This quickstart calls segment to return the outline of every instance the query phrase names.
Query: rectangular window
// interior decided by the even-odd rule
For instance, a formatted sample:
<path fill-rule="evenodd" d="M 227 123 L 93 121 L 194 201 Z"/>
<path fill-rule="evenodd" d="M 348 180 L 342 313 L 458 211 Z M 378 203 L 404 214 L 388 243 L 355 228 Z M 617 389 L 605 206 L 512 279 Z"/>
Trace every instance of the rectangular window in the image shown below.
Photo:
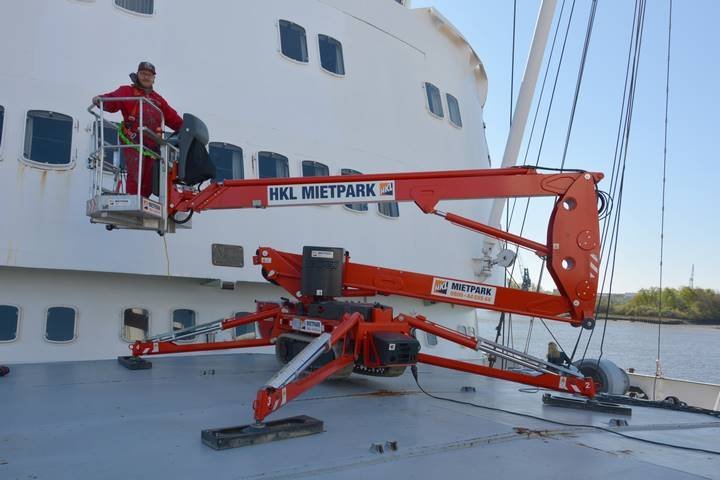
<path fill-rule="evenodd" d="M 329 176 L 329 167 L 326 165 L 319 162 L 309 161 L 302 161 L 302 176 L 304 177 L 325 176 Z"/>
<path fill-rule="evenodd" d="M 382 203 L 378 203 L 378 213 L 384 217 L 395 218 L 399 217 L 399 206 L 397 202 L 386 202 Z"/>
<path fill-rule="evenodd" d="M 276 153 L 263 151 L 257 154 L 259 178 L 285 178 L 289 177 L 289 165 L 288 158 L 282 155 Z"/>
<path fill-rule="evenodd" d="M 122 337 L 124 341 L 129 342 L 142 341 L 146 340 L 149 330 L 149 320 L 150 316 L 148 310 L 140 308 L 128 308 L 123 311 Z"/>
<path fill-rule="evenodd" d="M 31 161 L 52 165 L 65 165 L 71 163 L 71 151 L 73 120 L 68 115 L 46 111 L 32 110 L 27 113 L 24 149 L 24 157 Z"/>
<path fill-rule="evenodd" d="M 462 127 L 462 120 L 458 100 L 452 95 L 448 93 L 446 96 L 448 106 L 449 116 L 451 123 L 460 128 Z"/>
<path fill-rule="evenodd" d="M 0 342 L 9 342 L 14 341 L 17 337 L 19 322 L 19 310 L 17 307 L 9 305 L 0 305 Z"/>
<path fill-rule="evenodd" d="M 439 89 L 434 85 L 426 81 L 425 86 L 426 94 L 429 111 L 435 116 L 443 118 L 444 114 L 441 96 Z"/>
<path fill-rule="evenodd" d="M 255 327 L 256 323 L 255 322 L 251 323 L 238 326 L 233 329 L 233 335 L 235 339 L 239 340 L 252 339 L 256 338 L 256 334 Z M 236 312 L 235 315 L 237 317 L 247 316 L 256 312 Z"/>
<path fill-rule="evenodd" d="M 364 203 L 354 203 L 352 204 L 345 204 L 345 207 L 351 210 L 359 212 L 368 212 L 368 204 Z M 361 172 L 357 171 L 358 170 L 343 168 L 345 169 L 341 169 L 341 175 L 361 175 Z"/>
<path fill-rule="evenodd" d="M 213 142 L 209 144 L 209 155 L 210 159 L 216 168 L 216 173 L 215 180 L 218 182 L 229 179 L 244 179 L 243 152 L 241 147 L 225 143 Z"/>
<path fill-rule="evenodd" d="M 115 4 L 122 9 L 137 13 L 148 15 L 152 15 L 154 12 L 154 0 L 115 0 Z"/>
<path fill-rule="evenodd" d="M 175 309 L 172 313 L 172 324 L 173 332 L 176 332 L 196 326 L 196 312 L 189 309 Z M 195 336 L 183 338 L 181 341 L 188 342 L 195 340 Z"/>
<path fill-rule="evenodd" d="M 306 34 L 305 30 L 302 26 L 286 20 L 279 20 L 281 46 L 281 50 L 284 55 L 289 58 L 304 63 L 308 63 L 308 56 Z"/>
<path fill-rule="evenodd" d="M 46 317 L 45 328 L 45 339 L 52 342 L 64 343 L 73 341 L 76 337 L 76 319 L 77 313 L 75 309 L 71 307 L 63 307 L 59 306 L 48 308 Z"/>
<path fill-rule="evenodd" d="M 428 346 L 434 346 L 438 344 L 438 340 L 437 336 L 431 333 L 427 332 L 425 332 L 426 336 L 426 341 Z"/>
<path fill-rule="evenodd" d="M 322 68 L 331 73 L 338 75 L 345 75 L 344 61 L 342 45 L 338 40 L 323 34 L 319 34 L 318 38 L 320 54 Z"/>

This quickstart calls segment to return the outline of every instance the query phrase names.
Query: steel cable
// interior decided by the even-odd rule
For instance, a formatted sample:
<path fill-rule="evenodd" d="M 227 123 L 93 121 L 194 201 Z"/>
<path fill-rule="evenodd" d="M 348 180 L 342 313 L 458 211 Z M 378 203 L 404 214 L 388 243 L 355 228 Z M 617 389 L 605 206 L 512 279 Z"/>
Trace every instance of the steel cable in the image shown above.
<path fill-rule="evenodd" d="M 667 152 L 668 126 L 669 98 L 670 64 L 671 39 L 672 29 L 672 0 L 670 0 L 669 5 L 668 28 L 667 51 L 666 78 L 665 104 L 664 135 L 663 165 L 662 182 L 661 219 L 660 245 L 659 278 L 658 307 L 656 369 L 655 379 L 653 382 L 653 399 L 655 399 L 657 379 L 661 374 L 661 365 L 660 361 L 661 345 L 661 330 L 662 320 L 663 276 L 664 240 L 665 210 L 666 188 Z"/>

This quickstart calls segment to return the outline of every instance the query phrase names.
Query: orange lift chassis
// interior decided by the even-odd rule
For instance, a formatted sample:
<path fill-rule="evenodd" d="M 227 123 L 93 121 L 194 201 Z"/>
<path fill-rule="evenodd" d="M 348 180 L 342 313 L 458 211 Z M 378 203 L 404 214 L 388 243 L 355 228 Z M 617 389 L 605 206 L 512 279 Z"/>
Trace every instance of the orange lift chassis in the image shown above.
<path fill-rule="evenodd" d="M 256 302 L 258 311 L 158 336 L 131 345 L 132 357 L 120 357 L 127 368 L 149 368 L 150 364 L 140 358 L 151 355 L 275 345 L 276 354 L 286 364 L 258 392 L 253 404 L 255 420 L 260 424 L 266 417 L 326 378 L 354 373 L 379 376 L 398 376 L 408 367 L 421 363 L 591 397 L 597 392 L 593 380 L 585 377 L 573 366 L 560 366 L 485 339 L 468 336 L 436 324 L 421 315 L 396 314 L 386 305 L 335 300 L 339 298 L 396 295 L 429 301 L 540 317 L 593 329 L 600 256 L 597 184 L 604 176 L 600 173 L 581 172 L 541 173 L 530 167 L 499 169 L 248 180 L 228 180 L 197 190 L 179 187 L 178 163 L 169 171 L 168 202 L 170 219 L 207 210 L 355 203 L 414 202 L 424 213 L 433 214 L 454 224 L 526 248 L 543 258 L 560 294 L 556 295 L 525 291 L 476 282 L 355 263 L 342 248 L 304 247 L 302 256 L 260 246 L 253 260 L 267 280 L 281 286 L 295 298 L 274 302 Z M 555 197 L 556 202 L 548 223 L 547 237 L 544 243 L 524 238 L 455 214 L 438 210 L 438 203 L 445 200 L 484 199 L 499 197 Z M 515 372 L 421 353 L 414 333 L 419 329 L 446 340 L 508 360 L 524 368 Z M 181 340 L 257 322 L 260 339 L 177 343 Z M 217 449 L 222 442 L 205 430 L 203 440 Z"/>

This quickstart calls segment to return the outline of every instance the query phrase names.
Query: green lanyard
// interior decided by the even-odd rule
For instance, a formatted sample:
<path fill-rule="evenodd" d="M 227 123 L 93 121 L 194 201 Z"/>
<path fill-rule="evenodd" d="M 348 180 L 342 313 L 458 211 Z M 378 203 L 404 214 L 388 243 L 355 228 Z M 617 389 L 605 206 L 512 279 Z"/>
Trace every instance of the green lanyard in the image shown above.
<path fill-rule="evenodd" d="M 124 144 L 129 145 L 134 145 L 133 148 L 139 152 L 141 151 L 138 145 L 135 145 L 127 138 L 123 131 L 123 127 L 124 123 L 120 123 L 118 127 L 118 135 L 120 139 Z M 143 147 L 143 155 L 155 159 L 160 159 L 160 156 L 156 153 Z"/>

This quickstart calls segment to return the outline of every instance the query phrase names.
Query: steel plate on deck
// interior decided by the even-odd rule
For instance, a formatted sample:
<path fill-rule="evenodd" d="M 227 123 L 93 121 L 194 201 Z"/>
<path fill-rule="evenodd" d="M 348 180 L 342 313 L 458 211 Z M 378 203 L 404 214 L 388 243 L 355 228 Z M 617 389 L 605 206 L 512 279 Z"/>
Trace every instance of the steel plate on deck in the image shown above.
<path fill-rule="evenodd" d="M 303 415 L 269 422 L 257 426 L 253 424 L 234 427 L 202 430 L 201 435 L 202 442 L 216 450 L 230 449 L 244 446 L 309 435 L 323 432 L 323 422 L 317 419 Z"/>

